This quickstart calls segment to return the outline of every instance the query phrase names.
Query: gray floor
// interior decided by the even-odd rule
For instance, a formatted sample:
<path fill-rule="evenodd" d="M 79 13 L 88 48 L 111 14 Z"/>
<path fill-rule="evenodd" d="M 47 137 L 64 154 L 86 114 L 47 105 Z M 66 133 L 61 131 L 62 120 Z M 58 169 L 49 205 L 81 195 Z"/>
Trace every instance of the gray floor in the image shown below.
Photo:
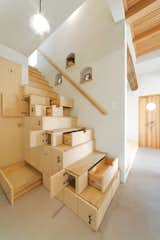
<path fill-rule="evenodd" d="M 160 240 L 160 150 L 140 149 L 137 154 L 134 166 L 125 185 L 121 185 L 106 215 L 98 233 L 93 232 L 76 216 L 68 209 L 64 207 L 57 214 L 57 212 L 62 206 L 56 199 L 51 200 L 48 198 L 48 194 L 42 186 L 38 188 L 16 202 L 15 207 L 12 208 L 7 202 L 4 195 L 0 191 L 0 240 L 73 240 L 108 240 Z"/>

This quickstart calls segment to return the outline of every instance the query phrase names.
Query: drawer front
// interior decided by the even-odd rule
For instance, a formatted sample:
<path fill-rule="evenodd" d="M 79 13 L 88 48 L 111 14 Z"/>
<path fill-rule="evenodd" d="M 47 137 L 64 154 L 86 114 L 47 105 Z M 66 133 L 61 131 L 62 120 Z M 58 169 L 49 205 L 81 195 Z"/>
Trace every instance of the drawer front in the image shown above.
<path fill-rule="evenodd" d="M 78 195 L 72 191 L 70 187 L 65 187 L 64 192 L 64 204 L 69 208 L 76 214 L 78 214 Z"/>
<path fill-rule="evenodd" d="M 63 107 L 57 107 L 56 105 L 52 105 L 54 106 L 47 107 L 46 111 L 47 115 L 48 116 L 63 117 Z"/>
<path fill-rule="evenodd" d="M 41 162 L 41 158 L 43 153 L 43 148 L 41 145 L 40 147 L 30 148 L 32 149 L 25 150 L 25 161 L 35 168 L 36 169 L 41 172 L 42 172 Z"/>
<path fill-rule="evenodd" d="M 30 116 L 45 116 L 46 114 L 46 106 L 40 105 L 30 105 Z"/>
<path fill-rule="evenodd" d="M 67 107 L 72 108 L 73 106 L 73 99 L 71 98 L 60 96 L 59 100 L 58 103 L 59 101 L 59 106 Z"/>
<path fill-rule="evenodd" d="M 88 225 L 95 231 L 97 231 L 97 212 L 98 214 L 97 208 L 96 208 L 90 204 L 86 201 L 79 197 L 78 202 L 78 216 Z"/>
<path fill-rule="evenodd" d="M 64 134 L 64 144 L 65 144 L 69 145 L 74 146 L 84 143 L 93 139 L 93 136 L 92 131 L 90 128 L 89 130 L 83 131 L 79 131 L 66 134 Z"/>
<path fill-rule="evenodd" d="M 46 174 L 43 174 L 43 184 L 45 188 L 49 191 L 50 191 L 50 176 Z"/>
<path fill-rule="evenodd" d="M 50 105 L 50 99 L 47 97 L 40 96 L 36 95 L 31 95 L 30 98 L 30 104 L 33 105 L 37 105 L 35 104 L 42 105 L 46 105 L 46 106 Z"/>
<path fill-rule="evenodd" d="M 29 119 L 30 123 L 30 129 L 33 130 L 42 130 L 42 118 L 40 117 L 30 117 L 30 121 Z"/>
<path fill-rule="evenodd" d="M 41 167 L 44 174 L 50 175 L 50 176 L 55 174 L 61 170 L 62 170 L 62 157 L 60 153 L 56 150 L 49 146 L 44 146 L 42 155 L 41 160 Z"/>
<path fill-rule="evenodd" d="M 50 194 L 51 198 L 55 197 L 58 193 L 62 191 L 68 184 L 68 176 L 65 170 L 62 170 L 56 174 L 52 176 L 51 175 L 50 190 Z"/>
<path fill-rule="evenodd" d="M 43 145 L 47 143 L 47 139 L 46 136 L 45 131 L 41 130 L 39 131 L 31 131 L 30 134 L 30 147 L 34 147 Z"/>
<path fill-rule="evenodd" d="M 72 118 L 68 117 L 43 117 L 43 130 L 47 130 L 52 131 L 50 130 L 57 129 L 70 128 L 74 127 L 73 124 L 75 124 Z"/>

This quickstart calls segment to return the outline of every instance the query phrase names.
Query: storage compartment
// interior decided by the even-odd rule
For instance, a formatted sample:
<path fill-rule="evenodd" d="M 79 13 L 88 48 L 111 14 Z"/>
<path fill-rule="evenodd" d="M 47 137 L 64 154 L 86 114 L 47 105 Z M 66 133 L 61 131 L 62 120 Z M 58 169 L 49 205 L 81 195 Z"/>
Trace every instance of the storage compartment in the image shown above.
<path fill-rule="evenodd" d="M 34 104 L 30 105 L 30 116 L 45 116 L 46 114 L 46 108 L 48 107 L 41 105 L 37 105 L 39 104 L 33 105 Z"/>
<path fill-rule="evenodd" d="M 41 184 L 42 182 L 42 175 L 37 171 L 28 165 L 23 162 L 18 162 L 18 163 L 11 165 L 7 167 L 4 167 L 0 169 L 0 183 L 10 203 L 13 205 L 16 199 L 17 199 L 26 193 L 30 191 Z"/>
<path fill-rule="evenodd" d="M 73 107 L 73 99 L 68 97 L 60 96 L 59 96 L 56 101 L 56 105 L 59 106 L 71 108 Z M 55 100 L 53 103 L 55 104 Z"/>
<path fill-rule="evenodd" d="M 97 231 L 109 206 L 113 198 L 115 193 L 117 190 L 120 183 L 120 174 L 121 173 L 117 172 L 110 183 L 105 193 L 103 193 L 95 188 L 91 186 L 88 186 L 86 190 L 81 193 L 79 198 L 78 201 L 78 214 L 81 219 L 86 223 L 95 231 Z"/>
<path fill-rule="evenodd" d="M 30 134 L 29 144 L 27 144 L 26 140 L 25 143 L 25 147 L 32 147 L 30 148 L 40 146 L 46 144 L 47 144 L 48 140 L 47 142 L 47 137 L 45 131 L 41 130 L 37 130 L 39 131 L 29 131 L 31 132 L 27 134 Z"/>
<path fill-rule="evenodd" d="M 57 107 L 56 105 L 52 105 L 52 106 L 46 108 L 46 116 L 52 116 L 59 117 L 63 117 L 63 107 Z"/>
<path fill-rule="evenodd" d="M 90 129 L 85 129 L 82 131 L 73 132 L 69 133 L 65 133 L 63 138 L 64 144 L 72 146 L 74 146 L 84 143 L 93 139 L 93 137 L 92 130 Z"/>
<path fill-rule="evenodd" d="M 44 116 L 46 117 L 31 117 L 25 118 L 25 121 L 27 121 L 28 128 L 31 130 L 46 130 L 50 131 L 54 129 L 61 129 L 77 127 L 77 120 L 76 118 L 66 117 L 50 117 Z"/>
<path fill-rule="evenodd" d="M 92 168 L 89 172 L 89 184 L 94 187 L 98 189 L 103 192 L 106 190 L 116 172 L 118 171 L 118 159 L 105 158 L 102 160 Z"/>

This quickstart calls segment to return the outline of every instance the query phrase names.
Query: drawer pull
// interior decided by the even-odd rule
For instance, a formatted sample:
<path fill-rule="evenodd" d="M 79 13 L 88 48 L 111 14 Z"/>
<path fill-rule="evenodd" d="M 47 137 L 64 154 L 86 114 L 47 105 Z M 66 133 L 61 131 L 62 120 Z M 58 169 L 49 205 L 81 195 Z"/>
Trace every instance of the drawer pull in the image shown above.
<path fill-rule="evenodd" d="M 91 224 L 92 222 L 92 216 L 91 215 L 87 216 L 89 217 L 89 219 L 88 223 Z"/>
<path fill-rule="evenodd" d="M 58 156 L 57 159 L 57 163 L 60 163 L 60 156 Z"/>
<path fill-rule="evenodd" d="M 41 121 L 39 119 L 38 123 L 39 127 L 41 125 Z"/>

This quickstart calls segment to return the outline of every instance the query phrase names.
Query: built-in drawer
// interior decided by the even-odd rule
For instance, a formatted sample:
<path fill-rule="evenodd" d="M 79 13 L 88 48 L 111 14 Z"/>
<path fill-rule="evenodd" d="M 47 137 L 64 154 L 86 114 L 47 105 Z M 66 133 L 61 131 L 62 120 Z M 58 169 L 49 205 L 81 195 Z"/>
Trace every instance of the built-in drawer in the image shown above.
<path fill-rule="evenodd" d="M 74 146 L 84 143 L 93 139 L 93 134 L 91 129 L 85 129 L 84 131 L 82 130 L 83 131 L 78 131 L 69 133 L 65 133 L 63 137 L 63 140 L 64 144 L 72 146 Z"/>
<path fill-rule="evenodd" d="M 30 134 L 29 148 L 30 146 L 31 148 L 34 147 L 40 146 L 48 143 L 47 136 L 45 132 L 46 131 L 40 130 L 36 130 L 34 131 L 30 131 L 29 135 Z"/>
<path fill-rule="evenodd" d="M 59 129 L 70 128 L 77 127 L 77 120 L 76 118 L 66 117 L 57 117 L 46 116 L 42 117 L 29 117 L 28 120 L 28 125 L 31 131 L 32 130 L 50 130 L 48 131 L 55 129 Z"/>
<path fill-rule="evenodd" d="M 104 193 L 91 186 L 90 186 L 83 192 L 79 195 L 78 202 L 78 214 L 81 219 L 86 223 L 95 231 L 97 231 L 109 206 L 113 198 L 115 193 L 117 190 L 120 183 L 120 174 L 121 173 L 117 172 L 110 183 L 106 192 Z"/>
<path fill-rule="evenodd" d="M 102 191 L 103 192 L 105 192 L 107 188 L 112 180 L 115 174 L 118 170 L 118 159 L 105 158 L 103 159 L 89 171 L 89 184 L 94 187 Z"/>
<path fill-rule="evenodd" d="M 63 107 L 58 107 L 55 105 L 53 105 L 46 108 L 46 115 L 48 116 L 63 117 Z"/>
<path fill-rule="evenodd" d="M 30 116 L 45 116 L 46 114 L 46 110 L 47 106 L 34 104 L 35 105 L 31 104 L 33 105 L 30 105 Z"/>

